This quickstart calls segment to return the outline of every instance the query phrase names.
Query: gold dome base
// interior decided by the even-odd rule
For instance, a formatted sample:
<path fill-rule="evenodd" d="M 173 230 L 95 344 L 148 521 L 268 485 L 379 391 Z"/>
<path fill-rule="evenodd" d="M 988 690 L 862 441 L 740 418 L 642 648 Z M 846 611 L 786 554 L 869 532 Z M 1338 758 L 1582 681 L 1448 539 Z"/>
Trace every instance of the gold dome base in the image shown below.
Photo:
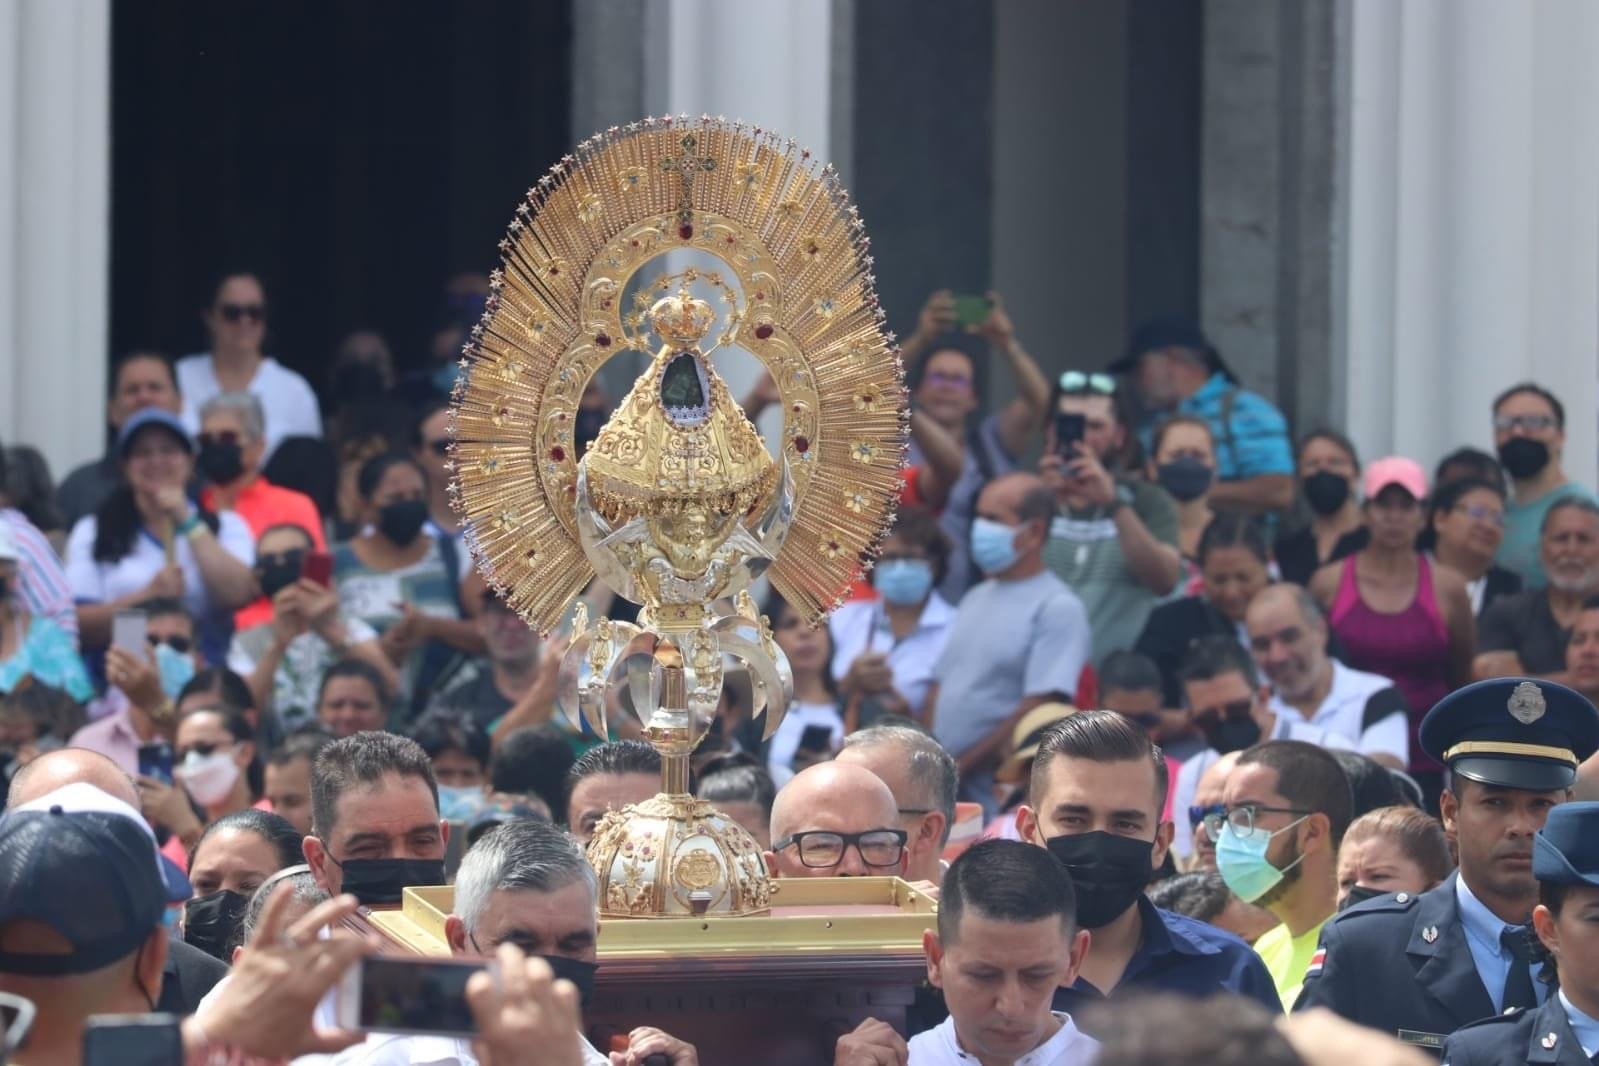
<path fill-rule="evenodd" d="M 772 886 L 759 845 L 741 825 L 703 801 L 688 795 L 662 792 L 651 799 L 605 815 L 590 840 L 586 853 L 599 878 L 599 913 L 602 918 L 637 918 L 730 917 L 770 913 Z"/>

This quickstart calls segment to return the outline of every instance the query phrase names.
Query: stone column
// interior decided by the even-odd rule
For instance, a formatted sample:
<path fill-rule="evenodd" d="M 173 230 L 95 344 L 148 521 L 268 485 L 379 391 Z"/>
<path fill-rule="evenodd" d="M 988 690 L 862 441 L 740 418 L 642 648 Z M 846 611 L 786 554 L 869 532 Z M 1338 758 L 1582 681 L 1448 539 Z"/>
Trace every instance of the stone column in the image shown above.
<path fill-rule="evenodd" d="M 16 0 L 0 7 L 0 441 L 30 443 L 43 451 L 58 478 L 72 466 L 100 454 L 108 327 L 110 6 L 108 0 Z"/>

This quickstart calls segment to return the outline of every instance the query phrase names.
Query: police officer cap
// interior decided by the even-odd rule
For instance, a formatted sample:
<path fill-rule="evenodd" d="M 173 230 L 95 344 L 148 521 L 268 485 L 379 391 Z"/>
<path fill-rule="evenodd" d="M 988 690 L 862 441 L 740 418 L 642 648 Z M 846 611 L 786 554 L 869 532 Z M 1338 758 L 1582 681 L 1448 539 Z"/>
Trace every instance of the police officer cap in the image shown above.
<path fill-rule="evenodd" d="M 1544 828 L 1534 838 L 1533 871 L 1537 881 L 1551 884 L 1599 886 L 1599 802 L 1575 802 L 1559 805 L 1549 812 Z"/>
<path fill-rule="evenodd" d="M 1585 697 L 1567 686 L 1544 680 L 1514 677 L 1481 681 L 1449 693 L 1430 710 L 1419 729 L 1421 747 L 1455 774 L 1481 783 L 1534 791 L 1549 791 L 1572 787 L 1578 765 L 1599 749 L 1599 712 Z"/>

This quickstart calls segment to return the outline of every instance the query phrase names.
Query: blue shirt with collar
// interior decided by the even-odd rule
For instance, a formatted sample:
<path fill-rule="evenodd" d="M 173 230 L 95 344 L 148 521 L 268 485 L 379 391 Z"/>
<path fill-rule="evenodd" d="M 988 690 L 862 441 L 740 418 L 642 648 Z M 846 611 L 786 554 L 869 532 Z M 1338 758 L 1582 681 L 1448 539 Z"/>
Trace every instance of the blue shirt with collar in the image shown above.
<path fill-rule="evenodd" d="M 1169 992 L 1200 998 L 1224 992 L 1252 998 L 1272 1012 L 1281 1013 L 1283 1008 L 1273 981 L 1260 957 L 1241 939 L 1212 925 L 1158 908 L 1141 894 L 1136 902 L 1141 923 L 1141 939 L 1112 995 L 1118 996 L 1140 992 Z M 1056 989 L 1052 1009 L 1069 1012 L 1083 1026 L 1083 1009 L 1106 998 L 1105 994 L 1080 976 L 1072 986 Z"/>
<path fill-rule="evenodd" d="M 1583 1053 L 1591 1058 L 1599 1053 L 1599 1020 L 1583 1012 L 1574 1006 L 1563 990 L 1558 993 L 1560 1003 L 1566 1013 L 1567 1019 L 1574 1035 L 1582 1047 Z"/>
<path fill-rule="evenodd" d="M 1219 480 L 1240 480 L 1266 475 L 1293 475 L 1295 468 L 1285 418 L 1271 402 L 1261 395 L 1244 389 L 1219 372 L 1213 374 L 1197 392 L 1177 403 L 1175 413 L 1203 418 L 1210 426 L 1216 443 L 1216 475 Z M 1146 451 L 1152 451 L 1154 430 L 1159 424 L 1158 420 L 1140 432 Z"/>
<path fill-rule="evenodd" d="M 1514 928 L 1492 913 L 1470 890 L 1463 877 L 1457 877 L 1455 885 L 1456 899 L 1468 947 L 1478 973 L 1497 1013 L 1503 1010 L 1504 985 L 1512 960 L 1499 939 L 1505 928 Z M 1548 985 L 1535 979 L 1533 983 L 1537 1001 L 1541 1005 L 1548 996 Z"/>

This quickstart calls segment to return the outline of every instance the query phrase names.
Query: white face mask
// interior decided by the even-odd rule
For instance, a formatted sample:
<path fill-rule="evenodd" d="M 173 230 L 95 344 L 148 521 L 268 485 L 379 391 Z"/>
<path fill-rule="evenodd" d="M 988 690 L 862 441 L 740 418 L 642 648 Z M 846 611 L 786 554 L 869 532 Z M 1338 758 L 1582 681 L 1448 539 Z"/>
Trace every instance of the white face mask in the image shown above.
<path fill-rule="evenodd" d="M 191 750 L 181 765 L 174 768 L 173 775 L 195 801 L 205 807 L 213 806 L 227 797 L 237 781 L 240 772 L 230 748 L 216 751 L 206 756 Z"/>

